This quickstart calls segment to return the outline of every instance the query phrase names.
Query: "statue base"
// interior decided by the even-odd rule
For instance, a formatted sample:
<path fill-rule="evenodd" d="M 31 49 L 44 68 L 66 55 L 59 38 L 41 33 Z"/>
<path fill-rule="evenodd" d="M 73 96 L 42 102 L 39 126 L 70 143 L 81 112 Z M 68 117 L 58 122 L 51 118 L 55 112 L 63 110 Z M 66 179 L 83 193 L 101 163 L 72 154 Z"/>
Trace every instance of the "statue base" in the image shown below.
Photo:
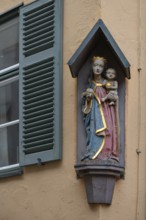
<path fill-rule="evenodd" d="M 120 178 L 123 178 L 124 174 L 124 168 L 119 166 L 118 164 L 114 165 L 115 164 L 108 165 L 110 164 L 93 164 L 93 163 L 89 161 L 88 164 L 79 164 L 75 165 L 75 168 L 77 175 L 78 178 L 84 178 L 85 183 L 85 187 L 87 196 L 87 200 L 89 204 L 104 204 L 109 205 L 112 203 L 112 199 L 116 180 Z"/>

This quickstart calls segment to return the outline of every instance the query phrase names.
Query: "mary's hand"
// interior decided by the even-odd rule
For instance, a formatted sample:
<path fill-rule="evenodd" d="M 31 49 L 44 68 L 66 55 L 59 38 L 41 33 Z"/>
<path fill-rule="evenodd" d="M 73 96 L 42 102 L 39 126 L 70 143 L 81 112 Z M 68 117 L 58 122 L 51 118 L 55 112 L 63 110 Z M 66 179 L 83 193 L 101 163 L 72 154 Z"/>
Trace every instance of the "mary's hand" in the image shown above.
<path fill-rule="evenodd" d="M 94 94 L 94 93 L 93 89 L 89 88 L 88 87 L 86 91 L 82 93 L 82 98 L 83 96 L 86 97 L 87 100 L 91 100 L 93 98 Z"/>
<path fill-rule="evenodd" d="M 86 92 L 89 93 L 94 93 L 93 89 L 91 88 L 87 88 Z"/>
<path fill-rule="evenodd" d="M 90 101 L 93 97 L 94 93 L 93 89 L 89 88 L 86 90 L 86 95 L 87 101 Z"/>

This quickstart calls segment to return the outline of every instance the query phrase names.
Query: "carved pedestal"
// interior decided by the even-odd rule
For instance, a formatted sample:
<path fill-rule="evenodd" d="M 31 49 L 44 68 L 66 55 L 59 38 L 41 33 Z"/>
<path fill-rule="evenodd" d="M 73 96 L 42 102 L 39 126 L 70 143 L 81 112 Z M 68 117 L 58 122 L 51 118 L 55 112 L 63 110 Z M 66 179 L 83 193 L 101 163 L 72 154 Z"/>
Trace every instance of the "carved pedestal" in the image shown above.
<path fill-rule="evenodd" d="M 112 200 L 115 183 L 115 177 L 109 176 L 88 175 L 84 177 L 85 181 L 85 185 L 87 197 L 88 203 L 106 204 L 111 204 Z"/>
<path fill-rule="evenodd" d="M 116 180 L 123 177 L 124 173 L 124 168 L 120 167 L 117 163 L 110 163 L 102 161 L 98 162 L 89 161 L 87 164 L 81 164 L 75 165 L 76 172 L 78 178 L 84 178 L 87 197 L 88 204 L 89 203 L 105 204 L 109 205 L 112 203 L 112 199 Z"/>

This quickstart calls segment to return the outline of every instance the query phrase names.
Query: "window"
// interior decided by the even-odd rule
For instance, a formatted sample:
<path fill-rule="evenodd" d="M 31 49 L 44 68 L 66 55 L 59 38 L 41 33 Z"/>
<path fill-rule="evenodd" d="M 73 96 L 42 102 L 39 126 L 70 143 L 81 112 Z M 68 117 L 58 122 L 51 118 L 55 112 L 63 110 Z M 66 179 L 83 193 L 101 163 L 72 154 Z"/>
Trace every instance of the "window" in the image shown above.
<path fill-rule="evenodd" d="M 18 90 L 19 86 L 18 70 L 19 66 L 18 61 L 19 63 L 19 52 L 18 54 L 19 46 L 19 23 L 18 14 L 13 17 L 13 18 L 9 20 L 5 20 L 0 26 L 0 43 L 1 41 L 0 48 L 0 177 L 7 176 L 18 173 L 21 173 L 21 170 L 19 166 L 19 94 Z"/>
<path fill-rule="evenodd" d="M 7 22 L 3 22 L 0 27 L 0 33 L 1 31 L 0 40 L 4 43 L 0 47 L 0 74 L 3 78 L 0 81 L 0 104 L 1 108 L 0 113 L 0 155 L 0 176 L 5 176 L 14 175 L 17 173 L 21 173 L 21 167 L 33 164 L 38 164 L 50 161 L 61 159 L 61 124 L 62 76 L 62 4 L 61 0 L 38 0 L 20 8 L 19 19 L 19 34 L 17 35 L 18 31 L 18 18 L 11 19 Z M 4 36 L 13 36 L 12 40 Z M 16 165 L 19 169 L 16 170 Z M 18 40 L 18 36 L 19 35 L 19 43 Z"/>
<path fill-rule="evenodd" d="M 19 49 L 19 20 L 17 15 L 16 18 L 14 18 L 1 24 L 0 27 L 0 64 L 0 70 L 11 66 L 18 63 L 19 61 L 19 55 L 18 51 Z"/>
<path fill-rule="evenodd" d="M 20 161 L 18 161 L 18 156 L 19 136 L 19 122 L 18 101 L 18 77 L 13 77 L 15 78 L 11 78 L 8 80 L 3 80 L 0 84 L 0 167 L 5 166 L 16 164 Z"/>

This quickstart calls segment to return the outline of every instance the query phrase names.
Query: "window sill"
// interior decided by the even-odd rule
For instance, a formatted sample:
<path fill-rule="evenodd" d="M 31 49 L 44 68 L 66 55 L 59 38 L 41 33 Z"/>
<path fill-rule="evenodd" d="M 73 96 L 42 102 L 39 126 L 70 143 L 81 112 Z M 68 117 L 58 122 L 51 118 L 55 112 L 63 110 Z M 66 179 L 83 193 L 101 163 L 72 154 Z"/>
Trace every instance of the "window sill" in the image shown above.
<path fill-rule="evenodd" d="M 13 176 L 20 175 L 23 173 L 22 166 L 21 168 L 19 164 L 14 164 L 16 165 L 12 165 L 3 167 L 0 168 L 0 179 Z"/>

